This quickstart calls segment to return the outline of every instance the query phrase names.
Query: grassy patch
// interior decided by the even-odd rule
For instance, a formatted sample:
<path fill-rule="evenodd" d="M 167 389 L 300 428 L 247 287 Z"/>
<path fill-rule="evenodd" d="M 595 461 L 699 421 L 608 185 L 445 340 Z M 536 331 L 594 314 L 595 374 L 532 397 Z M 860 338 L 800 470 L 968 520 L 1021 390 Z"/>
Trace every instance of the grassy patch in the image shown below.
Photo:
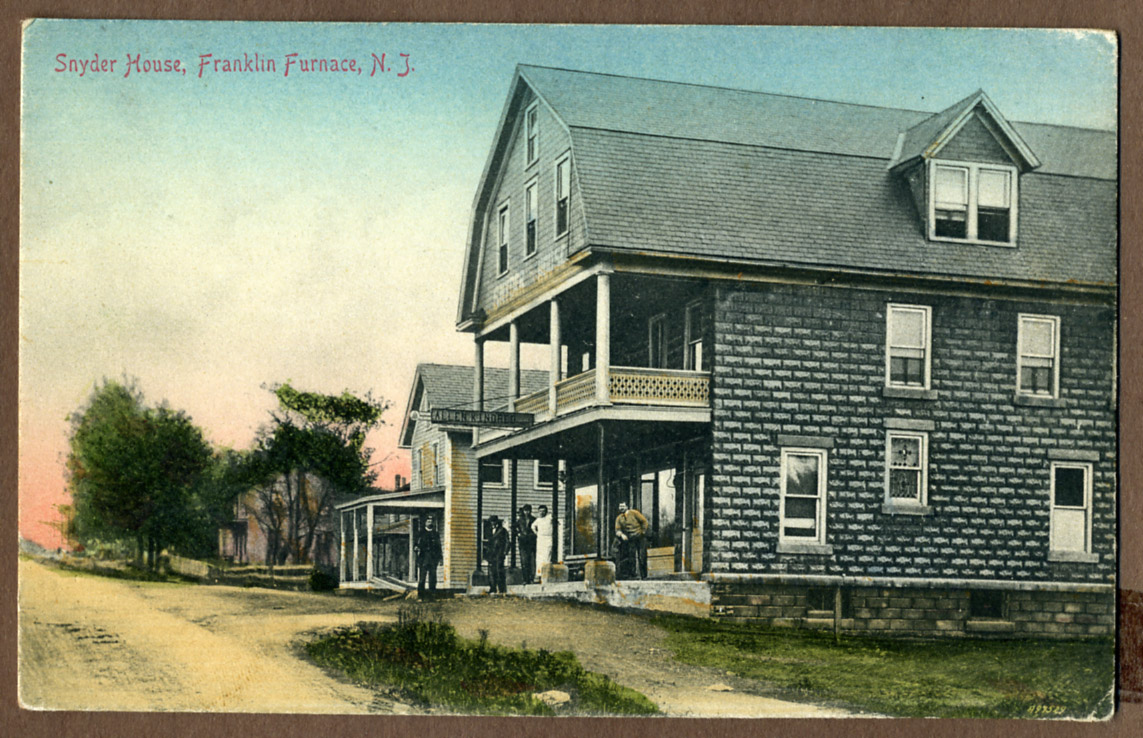
<path fill-rule="evenodd" d="M 398 614 L 401 620 L 396 626 L 361 625 L 338 630 L 307 645 L 307 654 L 318 663 L 343 672 L 355 681 L 372 686 L 384 685 L 395 688 L 409 699 L 430 706 L 442 706 L 453 712 L 492 714 L 551 715 L 557 711 L 532 695 L 552 689 L 569 693 L 571 701 L 557 710 L 561 714 L 657 715 L 657 707 L 642 694 L 612 682 L 608 677 L 583 670 L 573 653 L 500 647 L 486 643 L 486 633 L 479 642 L 460 638 L 451 625 L 405 608 Z"/>
<path fill-rule="evenodd" d="M 897 716 L 983 718 L 1081 718 L 1109 716 L 1112 706 L 1110 691 L 1114 678 L 1114 642 L 1110 639 L 1078 641 L 995 640 L 944 640 L 923 642 L 846 636 L 836 645 L 831 634 L 664 616 L 655 621 L 670 632 L 667 643 L 681 662 L 718 668 L 765 683 L 777 694 L 791 698 L 834 703 L 861 710 Z"/>
<path fill-rule="evenodd" d="M 124 580 L 149 584 L 196 584 L 195 580 L 186 578 L 176 574 L 154 572 L 127 564 L 120 568 L 107 565 L 88 563 L 74 563 L 64 560 L 56 562 L 48 561 L 44 563 L 55 568 L 59 574 L 66 576 L 108 578 Z"/>

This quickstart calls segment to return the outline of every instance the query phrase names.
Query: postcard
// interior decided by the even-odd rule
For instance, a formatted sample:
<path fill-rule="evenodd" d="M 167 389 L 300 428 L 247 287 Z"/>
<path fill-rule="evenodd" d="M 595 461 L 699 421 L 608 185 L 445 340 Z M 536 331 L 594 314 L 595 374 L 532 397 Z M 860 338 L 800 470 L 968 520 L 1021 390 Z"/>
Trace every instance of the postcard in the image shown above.
<path fill-rule="evenodd" d="M 1118 424 L 1118 41 L 1113 32 L 1019 29 L 161 22 L 34 19 L 23 30 L 20 222 L 19 699 L 27 710 L 752 717 L 954 717 L 1103 720 L 1115 711 Z"/>

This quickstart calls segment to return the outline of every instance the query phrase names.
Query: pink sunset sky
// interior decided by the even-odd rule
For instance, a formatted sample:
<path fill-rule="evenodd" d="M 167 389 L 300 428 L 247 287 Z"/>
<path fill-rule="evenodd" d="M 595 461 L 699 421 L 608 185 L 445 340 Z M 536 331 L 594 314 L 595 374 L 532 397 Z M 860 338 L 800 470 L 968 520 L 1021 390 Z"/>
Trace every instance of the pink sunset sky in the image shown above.
<path fill-rule="evenodd" d="M 291 24 L 40 20 L 25 29 L 21 151 L 19 528 L 22 535 L 51 547 L 59 546 L 54 505 L 66 501 L 67 420 L 101 378 L 135 377 L 148 400 L 186 410 L 215 445 L 246 449 L 274 403 L 264 385 L 288 381 L 301 390 L 371 392 L 393 404 L 372 440 L 383 486 L 408 473 L 408 454 L 396 448 L 398 427 L 417 363 L 471 363 L 472 339 L 455 331 L 456 302 L 473 197 L 517 62 L 935 111 L 982 87 L 1010 119 L 1114 129 L 1116 123 L 1117 49 L 1113 35 L 1093 32 L 909 29 Z M 283 58 L 289 55 L 357 60 L 365 73 L 283 74 Z M 277 72 L 202 73 L 199 62 L 209 52 L 215 58 L 277 59 Z M 129 57 L 178 61 L 187 71 L 122 74 Z M 118 60 L 113 71 L 72 71 L 67 60 L 90 60 Z M 393 70 L 369 76 L 372 55 L 392 60 Z M 506 364 L 504 347 L 491 347 L 489 364 Z"/>

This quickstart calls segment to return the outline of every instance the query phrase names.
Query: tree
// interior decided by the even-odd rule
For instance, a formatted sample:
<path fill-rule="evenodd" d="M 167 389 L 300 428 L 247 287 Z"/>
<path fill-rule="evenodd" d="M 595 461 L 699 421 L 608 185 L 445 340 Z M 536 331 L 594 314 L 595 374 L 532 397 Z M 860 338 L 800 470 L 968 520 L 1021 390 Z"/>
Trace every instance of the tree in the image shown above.
<path fill-rule="evenodd" d="M 75 510 L 75 532 L 80 541 L 135 539 L 140 560 L 146 550 L 148 566 L 155 568 L 157 554 L 166 546 L 187 546 L 205 522 L 194 493 L 204 471 L 209 467 L 213 452 L 200 431 L 186 414 L 163 405 L 149 409 L 135 384 L 104 380 L 93 392 L 86 406 L 71 415 L 72 429 L 68 459 L 69 486 Z"/>
<path fill-rule="evenodd" d="M 270 387 L 279 401 L 279 408 L 271 413 L 271 422 L 262 429 L 255 450 L 264 481 L 257 489 L 257 507 L 254 514 L 267 538 L 267 560 L 269 564 L 284 563 L 288 558 L 298 564 L 309 559 L 317 531 L 332 517 L 335 495 L 364 492 L 374 482 L 377 476 L 370 463 L 372 450 L 364 445 L 368 432 L 383 423 L 381 417 L 389 404 L 368 394 L 363 399 L 348 392 L 336 395 L 297 391 L 288 383 Z"/>

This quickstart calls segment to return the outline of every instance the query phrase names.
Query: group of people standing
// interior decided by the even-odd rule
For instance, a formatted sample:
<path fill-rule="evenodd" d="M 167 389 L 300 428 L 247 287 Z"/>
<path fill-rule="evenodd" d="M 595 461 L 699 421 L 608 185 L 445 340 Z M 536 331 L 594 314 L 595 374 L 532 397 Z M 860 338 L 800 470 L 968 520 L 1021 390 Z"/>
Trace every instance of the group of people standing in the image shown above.
<path fill-rule="evenodd" d="M 518 511 L 513 525 L 520 558 L 520 568 L 523 583 L 530 584 L 539 576 L 539 565 L 550 560 L 553 542 L 553 522 L 546 505 L 539 505 L 539 517 L 533 517 L 531 505 L 525 504 Z M 489 564 L 491 592 L 507 593 L 505 559 L 511 548 L 510 533 L 498 515 L 491 515 L 488 521 L 489 534 L 486 538 L 484 558 Z"/>
<path fill-rule="evenodd" d="M 520 568 L 523 584 L 529 584 L 537 580 L 541 563 L 550 561 L 553 543 L 553 522 L 546 505 L 539 505 L 539 517 L 533 517 L 531 505 L 525 504 L 518 511 L 513 525 L 520 558 Z M 617 544 L 617 577 L 621 579 L 647 578 L 645 540 L 649 525 L 647 519 L 638 511 L 620 502 L 614 527 Z M 436 591 L 436 570 L 442 560 L 441 539 L 432 516 L 426 517 L 414 543 L 418 578 L 418 595 L 422 597 Z M 488 517 L 487 534 L 484 539 L 483 559 L 489 563 L 491 593 L 507 593 L 505 560 L 511 549 L 510 533 L 498 515 Z"/>

